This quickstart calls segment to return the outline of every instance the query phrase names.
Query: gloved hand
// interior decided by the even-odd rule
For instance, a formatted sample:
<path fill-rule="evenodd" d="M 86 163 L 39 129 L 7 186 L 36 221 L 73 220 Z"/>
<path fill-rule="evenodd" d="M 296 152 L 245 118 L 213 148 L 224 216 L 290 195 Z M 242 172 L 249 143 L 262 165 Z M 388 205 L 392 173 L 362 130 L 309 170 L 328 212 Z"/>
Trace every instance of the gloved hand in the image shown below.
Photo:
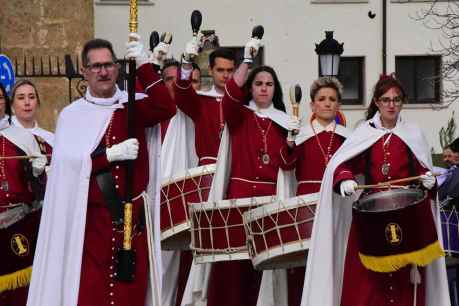
<path fill-rule="evenodd" d="M 122 142 L 111 147 L 106 149 L 106 153 L 107 159 L 110 162 L 128 160 L 133 160 L 137 158 L 138 154 L 139 144 L 138 140 L 134 138 L 130 138 Z"/>
<path fill-rule="evenodd" d="M 345 180 L 341 182 L 340 187 L 340 193 L 342 197 L 351 196 L 349 195 L 355 194 L 356 190 L 356 188 L 358 185 L 358 183 L 354 180 Z"/>
<path fill-rule="evenodd" d="M 431 189 L 435 186 L 436 182 L 436 180 L 435 176 L 433 176 L 432 172 L 428 171 L 426 173 L 420 176 L 420 177 L 422 184 L 425 188 L 430 190 Z"/>
<path fill-rule="evenodd" d="M 34 177 L 37 177 L 42 174 L 45 169 L 47 163 L 47 159 L 46 156 L 42 155 L 38 155 L 37 157 L 30 160 L 32 168 L 32 173 Z"/>
<path fill-rule="evenodd" d="M 126 43 L 126 45 L 127 49 L 126 56 L 126 58 L 132 59 L 131 58 L 135 59 L 136 63 L 136 69 L 144 64 L 149 62 L 147 55 L 144 50 L 144 46 L 143 45 L 140 41 L 140 36 L 136 33 L 129 33 L 129 38 L 133 40 Z"/>
<path fill-rule="evenodd" d="M 199 55 L 200 47 L 200 38 L 197 37 L 199 36 L 195 36 L 186 44 L 185 48 L 185 52 L 183 54 L 183 60 L 185 63 L 189 63 L 193 61 L 193 59 Z"/>
<path fill-rule="evenodd" d="M 258 51 L 261 46 L 261 40 L 257 38 L 250 38 L 250 39 L 246 44 L 244 50 L 244 61 L 242 62 L 248 63 L 252 63 L 254 58 L 255 58 L 258 53 Z"/>
<path fill-rule="evenodd" d="M 168 52 L 169 54 L 170 46 L 172 45 L 162 42 L 160 42 L 153 50 L 153 52 L 150 56 L 150 62 L 161 67 L 162 67 L 165 60 L 167 57 Z"/>
<path fill-rule="evenodd" d="M 301 125 L 300 126 L 300 121 L 297 117 L 293 116 L 289 116 L 289 119 L 287 123 L 287 127 L 289 131 L 298 130 L 300 129 Z"/>

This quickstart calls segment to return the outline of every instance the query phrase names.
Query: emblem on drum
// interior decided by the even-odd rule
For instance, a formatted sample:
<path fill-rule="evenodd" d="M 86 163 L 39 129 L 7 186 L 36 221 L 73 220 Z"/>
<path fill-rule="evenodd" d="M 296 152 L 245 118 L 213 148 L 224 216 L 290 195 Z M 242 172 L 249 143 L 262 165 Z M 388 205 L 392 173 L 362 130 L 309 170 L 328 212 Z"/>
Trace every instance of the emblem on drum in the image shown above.
<path fill-rule="evenodd" d="M 388 243 L 395 246 L 400 244 L 402 241 L 402 230 L 400 226 L 398 224 L 394 223 L 390 223 L 386 225 L 385 232 L 386 239 Z"/>
<path fill-rule="evenodd" d="M 29 253 L 29 243 L 27 239 L 24 235 L 20 234 L 14 234 L 11 239 L 11 248 L 16 255 L 22 257 L 27 256 Z"/>

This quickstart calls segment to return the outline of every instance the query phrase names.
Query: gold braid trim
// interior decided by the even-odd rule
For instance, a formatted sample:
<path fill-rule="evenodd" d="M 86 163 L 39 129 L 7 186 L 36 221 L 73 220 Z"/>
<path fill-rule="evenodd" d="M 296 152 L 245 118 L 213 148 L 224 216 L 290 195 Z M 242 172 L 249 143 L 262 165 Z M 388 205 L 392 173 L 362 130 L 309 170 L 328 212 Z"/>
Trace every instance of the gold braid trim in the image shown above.
<path fill-rule="evenodd" d="M 0 293 L 4 291 L 18 289 L 16 288 L 24 287 L 28 286 L 30 282 L 32 271 L 32 266 L 20 270 L 9 274 L 8 274 L 0 276 Z"/>
<path fill-rule="evenodd" d="M 429 264 L 434 260 L 440 257 L 446 256 L 438 240 L 437 241 L 429 245 L 422 249 L 413 252 L 394 255 L 384 256 L 371 256 L 365 255 L 359 252 L 359 256 L 362 263 L 367 269 L 376 272 L 385 272 L 385 273 L 397 271 L 398 270 L 409 264 L 415 264 L 419 266 L 425 266 Z"/>

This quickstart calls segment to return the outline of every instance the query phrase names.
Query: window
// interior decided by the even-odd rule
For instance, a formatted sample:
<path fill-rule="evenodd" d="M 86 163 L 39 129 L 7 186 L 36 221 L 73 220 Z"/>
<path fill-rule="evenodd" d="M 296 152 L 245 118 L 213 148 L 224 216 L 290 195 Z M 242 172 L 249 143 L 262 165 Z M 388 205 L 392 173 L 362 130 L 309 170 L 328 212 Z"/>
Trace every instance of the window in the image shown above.
<path fill-rule="evenodd" d="M 437 78 L 440 74 L 441 60 L 441 56 L 433 56 L 396 56 L 395 60 L 396 68 L 396 75 L 404 87 L 408 97 L 408 103 L 417 104 L 423 104 L 440 103 L 440 83 Z"/>
<path fill-rule="evenodd" d="M 339 72 L 338 79 L 342 83 L 343 87 L 343 92 L 342 101 L 341 101 L 343 105 L 362 105 L 364 101 L 363 95 L 364 89 L 363 81 L 364 75 L 364 57 L 341 57 L 339 68 Z"/>
<path fill-rule="evenodd" d="M 108 5 L 129 5 L 131 1 L 127 0 L 95 0 L 96 5 L 97 4 Z M 138 5 L 152 5 L 154 4 L 153 0 L 138 0 Z"/>

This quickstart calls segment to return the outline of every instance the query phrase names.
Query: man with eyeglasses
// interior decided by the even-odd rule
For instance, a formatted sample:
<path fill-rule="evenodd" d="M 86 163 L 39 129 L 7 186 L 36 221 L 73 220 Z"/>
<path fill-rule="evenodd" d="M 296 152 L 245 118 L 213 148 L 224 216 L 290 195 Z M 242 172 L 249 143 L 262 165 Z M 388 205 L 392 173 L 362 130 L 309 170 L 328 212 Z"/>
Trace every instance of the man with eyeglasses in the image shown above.
<path fill-rule="evenodd" d="M 164 83 L 149 62 L 137 35 L 132 33 L 127 48 L 126 58 L 135 58 L 137 69 L 137 78 L 146 94 L 136 94 L 134 127 L 135 138 L 128 138 L 127 127 L 127 92 L 121 90 L 115 85 L 120 70 L 110 41 L 94 39 L 87 42 L 82 51 L 83 74 L 89 85 L 84 96 L 62 110 L 57 122 L 54 157 L 43 212 L 31 287 L 28 302 L 28 306 L 68 306 L 119 305 L 144 306 L 146 302 L 150 259 L 159 272 L 158 249 L 149 254 L 144 219 L 144 203 L 153 207 L 154 197 L 148 198 L 158 179 L 159 164 L 157 159 L 160 148 L 158 123 L 173 116 L 176 109 Z M 123 281 L 118 279 L 117 264 L 117 252 L 123 245 L 123 225 L 120 221 L 122 202 L 127 200 L 132 202 L 132 248 L 135 252 L 134 281 Z M 132 199 L 126 199 L 127 160 L 133 160 Z M 152 281 L 153 288 L 160 286 L 160 276 L 158 271 Z"/>

